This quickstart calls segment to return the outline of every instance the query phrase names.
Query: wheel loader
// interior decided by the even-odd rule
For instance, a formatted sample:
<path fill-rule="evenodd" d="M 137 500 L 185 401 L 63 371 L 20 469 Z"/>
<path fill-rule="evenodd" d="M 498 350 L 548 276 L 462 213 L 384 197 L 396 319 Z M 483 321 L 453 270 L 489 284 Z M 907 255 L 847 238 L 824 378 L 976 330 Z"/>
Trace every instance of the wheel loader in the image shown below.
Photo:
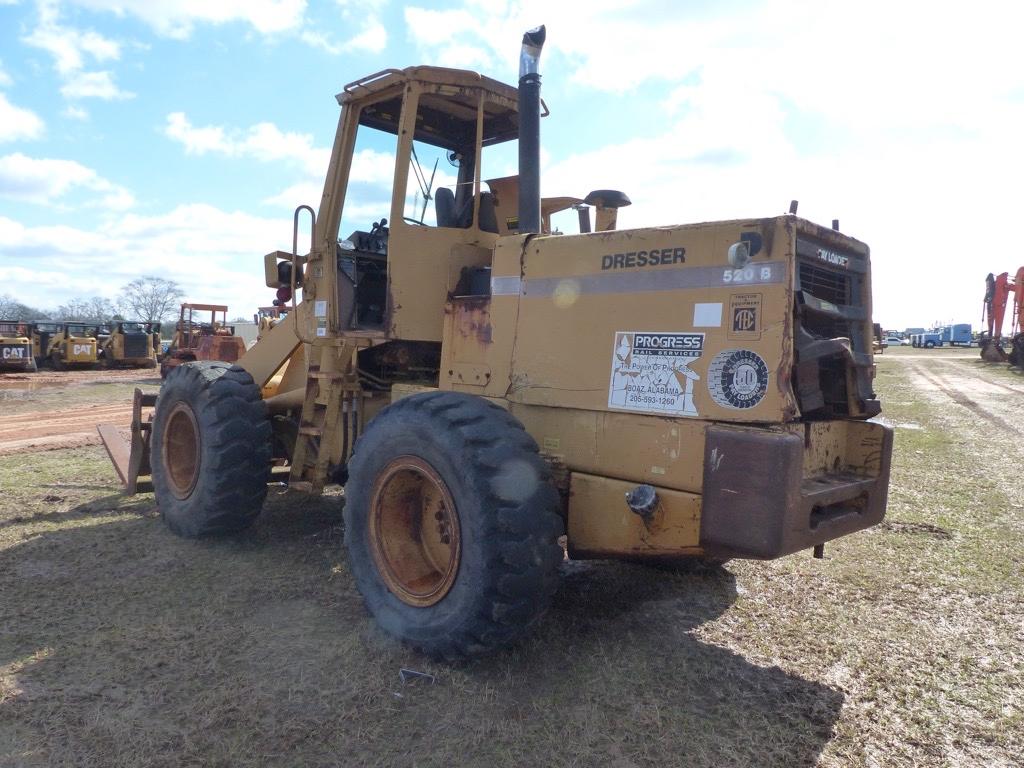
<path fill-rule="evenodd" d="M 625 193 L 608 189 L 542 200 L 539 169 L 541 101 L 538 62 L 545 35 L 542 26 L 524 35 L 518 89 L 469 71 L 426 66 L 384 70 L 347 84 L 337 97 L 341 110 L 320 209 L 296 209 L 292 252 L 272 252 L 263 259 L 266 283 L 290 312 L 235 364 L 209 361 L 181 365 L 169 374 L 157 397 L 137 391 L 131 445 L 103 426 L 104 442 L 129 491 L 153 488 L 164 521 L 186 538 L 230 534 L 254 524 L 271 481 L 286 483 L 292 492 L 317 494 L 329 483 L 343 484 L 347 564 L 371 614 L 387 633 L 435 657 L 469 657 L 512 643 L 538 621 L 555 591 L 562 559 L 615 558 L 673 566 L 735 558 L 772 559 L 811 548 L 820 557 L 825 543 L 879 523 L 885 512 L 892 446 L 892 429 L 869 420 L 881 410 L 874 391 L 869 247 L 856 239 L 793 215 L 617 230 L 618 210 L 631 202 Z M 392 198 L 379 201 L 365 183 L 365 158 L 387 158 Z M 299 223 L 310 221 L 311 249 L 299 253 Z M 379 204 L 379 219 L 366 227 L 369 204 Z M 508 176 L 508 155 L 518 156 L 518 175 Z M 553 235 L 575 221 L 579 233 Z"/>
<path fill-rule="evenodd" d="M 257 330 L 257 342 L 266 333 L 274 327 L 282 318 L 286 311 L 282 311 L 281 306 L 268 306 L 266 307 L 259 307 L 256 313 L 254 313 L 253 320 Z"/>
<path fill-rule="evenodd" d="M 160 348 L 160 323 L 150 323 L 138 321 L 116 321 L 107 334 L 101 337 L 99 353 L 102 364 L 108 368 L 119 367 L 152 368 L 157 367 L 157 354 Z"/>
<path fill-rule="evenodd" d="M 29 328 L 29 323 L 16 320 L 0 320 L 0 371 L 11 371 L 34 372 L 38 369 L 32 353 L 32 346 Z"/>

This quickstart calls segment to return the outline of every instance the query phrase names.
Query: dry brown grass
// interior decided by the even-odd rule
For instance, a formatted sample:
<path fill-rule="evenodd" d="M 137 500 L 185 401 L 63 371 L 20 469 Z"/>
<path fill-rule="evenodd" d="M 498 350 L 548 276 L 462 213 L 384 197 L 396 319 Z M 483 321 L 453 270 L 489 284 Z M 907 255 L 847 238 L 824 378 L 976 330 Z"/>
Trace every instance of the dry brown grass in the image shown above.
<path fill-rule="evenodd" d="M 554 607 L 538 631 L 520 646 L 475 663 L 451 666 L 427 660 L 382 637 L 367 617 L 346 569 L 339 496 L 302 501 L 273 492 L 264 517 L 242 538 L 197 543 L 177 539 L 159 522 L 148 495 L 129 502 L 118 496 L 101 448 L 7 457 L 0 471 L 0 766 L 356 765 L 753 766 L 1017 765 L 1024 748 L 1024 604 L 1021 581 L 1024 499 L 1020 437 L 994 427 L 924 378 L 915 366 L 960 392 L 963 379 L 993 382 L 968 393 L 971 401 L 1012 424 L 1024 382 L 1001 366 L 981 368 L 968 356 L 944 358 L 900 352 L 880 359 L 878 385 L 885 398 L 887 419 L 923 428 L 898 428 L 888 524 L 829 546 L 823 562 L 803 554 L 772 563 L 738 562 L 707 573 L 675 574 L 628 564 L 569 563 Z M 437 681 L 401 685 L 400 667 L 429 671 Z"/>

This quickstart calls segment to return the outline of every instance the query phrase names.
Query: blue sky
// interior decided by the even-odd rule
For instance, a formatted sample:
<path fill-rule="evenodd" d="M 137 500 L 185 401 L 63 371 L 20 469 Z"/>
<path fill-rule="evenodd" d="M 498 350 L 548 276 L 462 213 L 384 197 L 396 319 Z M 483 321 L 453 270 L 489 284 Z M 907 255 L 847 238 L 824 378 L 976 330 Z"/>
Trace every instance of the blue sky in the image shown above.
<path fill-rule="evenodd" d="M 802 214 L 823 223 L 840 217 L 843 230 L 871 245 L 875 271 L 875 316 L 887 327 L 978 320 L 985 272 L 1014 271 L 1024 260 L 1011 233 L 1021 206 L 1018 180 L 1024 176 L 1019 134 L 1024 114 L 1024 72 L 1017 53 L 1021 17 L 1014 4 L 921 2 L 643 2 L 595 0 L 584 5 L 502 0 L 404 4 L 372 0 L 0 0 L 0 291 L 50 308 L 76 296 L 108 295 L 141 273 L 177 278 L 195 301 L 223 300 L 243 316 L 270 297 L 262 282 L 262 253 L 291 246 L 291 211 L 301 202 L 317 205 L 339 111 L 333 96 L 345 83 L 382 68 L 424 63 L 469 68 L 514 84 L 521 33 L 540 22 L 549 27 L 542 65 L 544 96 L 553 114 L 543 122 L 544 194 L 584 196 L 592 188 L 622 188 L 635 204 L 620 213 L 620 228 L 779 214 L 796 197 Z"/>

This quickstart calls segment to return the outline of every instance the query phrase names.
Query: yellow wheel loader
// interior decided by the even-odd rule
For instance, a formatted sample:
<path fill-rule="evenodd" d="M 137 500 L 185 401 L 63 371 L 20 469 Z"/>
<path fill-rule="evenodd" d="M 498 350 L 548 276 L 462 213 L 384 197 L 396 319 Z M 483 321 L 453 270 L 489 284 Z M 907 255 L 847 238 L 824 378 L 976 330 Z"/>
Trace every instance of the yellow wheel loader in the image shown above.
<path fill-rule="evenodd" d="M 32 346 L 29 327 L 30 323 L 14 320 L 0 320 L 0 372 L 9 371 L 36 372 L 37 368 L 32 352 Z"/>
<path fill-rule="evenodd" d="M 270 306 L 268 307 L 259 307 L 253 318 L 257 331 L 257 341 L 273 328 L 282 318 L 287 313 L 278 306 Z"/>
<path fill-rule="evenodd" d="M 102 364 L 106 367 L 156 368 L 157 364 L 157 354 L 160 348 L 160 323 L 151 323 L 136 321 L 118 321 L 113 324 L 108 333 L 101 337 L 99 353 Z"/>
<path fill-rule="evenodd" d="M 98 338 L 101 330 L 97 325 L 77 322 L 57 323 L 56 331 L 49 333 L 48 344 L 45 356 L 54 369 L 59 371 L 71 368 L 83 369 L 96 367 L 98 360 Z"/>
<path fill-rule="evenodd" d="M 347 562 L 369 610 L 386 632 L 430 654 L 451 657 L 479 654 L 515 641 L 540 618 L 556 588 L 564 550 L 573 558 L 618 558 L 676 564 L 684 559 L 774 558 L 812 548 L 879 523 L 886 505 L 893 431 L 868 419 L 881 411 L 873 382 L 870 262 L 866 244 L 795 216 L 617 230 L 617 213 L 630 199 L 614 189 L 542 200 L 539 181 L 541 27 L 524 36 L 518 89 L 469 71 L 424 66 L 379 72 L 351 83 L 337 96 L 341 111 L 320 210 L 296 209 L 292 250 L 265 256 L 265 281 L 291 311 L 236 363 L 196 362 L 173 369 L 157 396 L 137 394 L 131 447 L 105 426 L 107 447 L 129 489 L 152 487 L 164 521 L 179 535 L 195 537 L 239 531 L 257 519 L 271 479 L 286 481 L 294 492 L 318 493 L 329 483 L 344 484 Z M 359 218 L 374 201 L 356 168 L 369 149 L 393 177 L 392 195 L 371 227 Z M 299 221 L 310 219 L 311 250 L 299 254 Z M 506 176 L 510 155 L 518 154 L 519 175 Z M 575 222 L 580 233 L 551 234 Z"/>

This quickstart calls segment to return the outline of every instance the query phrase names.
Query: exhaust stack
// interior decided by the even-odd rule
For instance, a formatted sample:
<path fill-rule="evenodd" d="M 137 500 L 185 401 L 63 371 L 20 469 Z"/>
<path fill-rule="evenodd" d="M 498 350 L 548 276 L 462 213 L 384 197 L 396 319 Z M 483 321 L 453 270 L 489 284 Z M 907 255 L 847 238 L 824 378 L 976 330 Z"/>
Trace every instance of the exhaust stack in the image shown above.
<path fill-rule="evenodd" d="M 519 199 L 518 203 L 519 233 L 541 233 L 540 160 L 540 76 L 538 72 L 538 63 L 546 36 L 545 25 L 526 31 L 523 38 L 520 60 L 520 75 L 518 91 L 519 135 Z"/>

